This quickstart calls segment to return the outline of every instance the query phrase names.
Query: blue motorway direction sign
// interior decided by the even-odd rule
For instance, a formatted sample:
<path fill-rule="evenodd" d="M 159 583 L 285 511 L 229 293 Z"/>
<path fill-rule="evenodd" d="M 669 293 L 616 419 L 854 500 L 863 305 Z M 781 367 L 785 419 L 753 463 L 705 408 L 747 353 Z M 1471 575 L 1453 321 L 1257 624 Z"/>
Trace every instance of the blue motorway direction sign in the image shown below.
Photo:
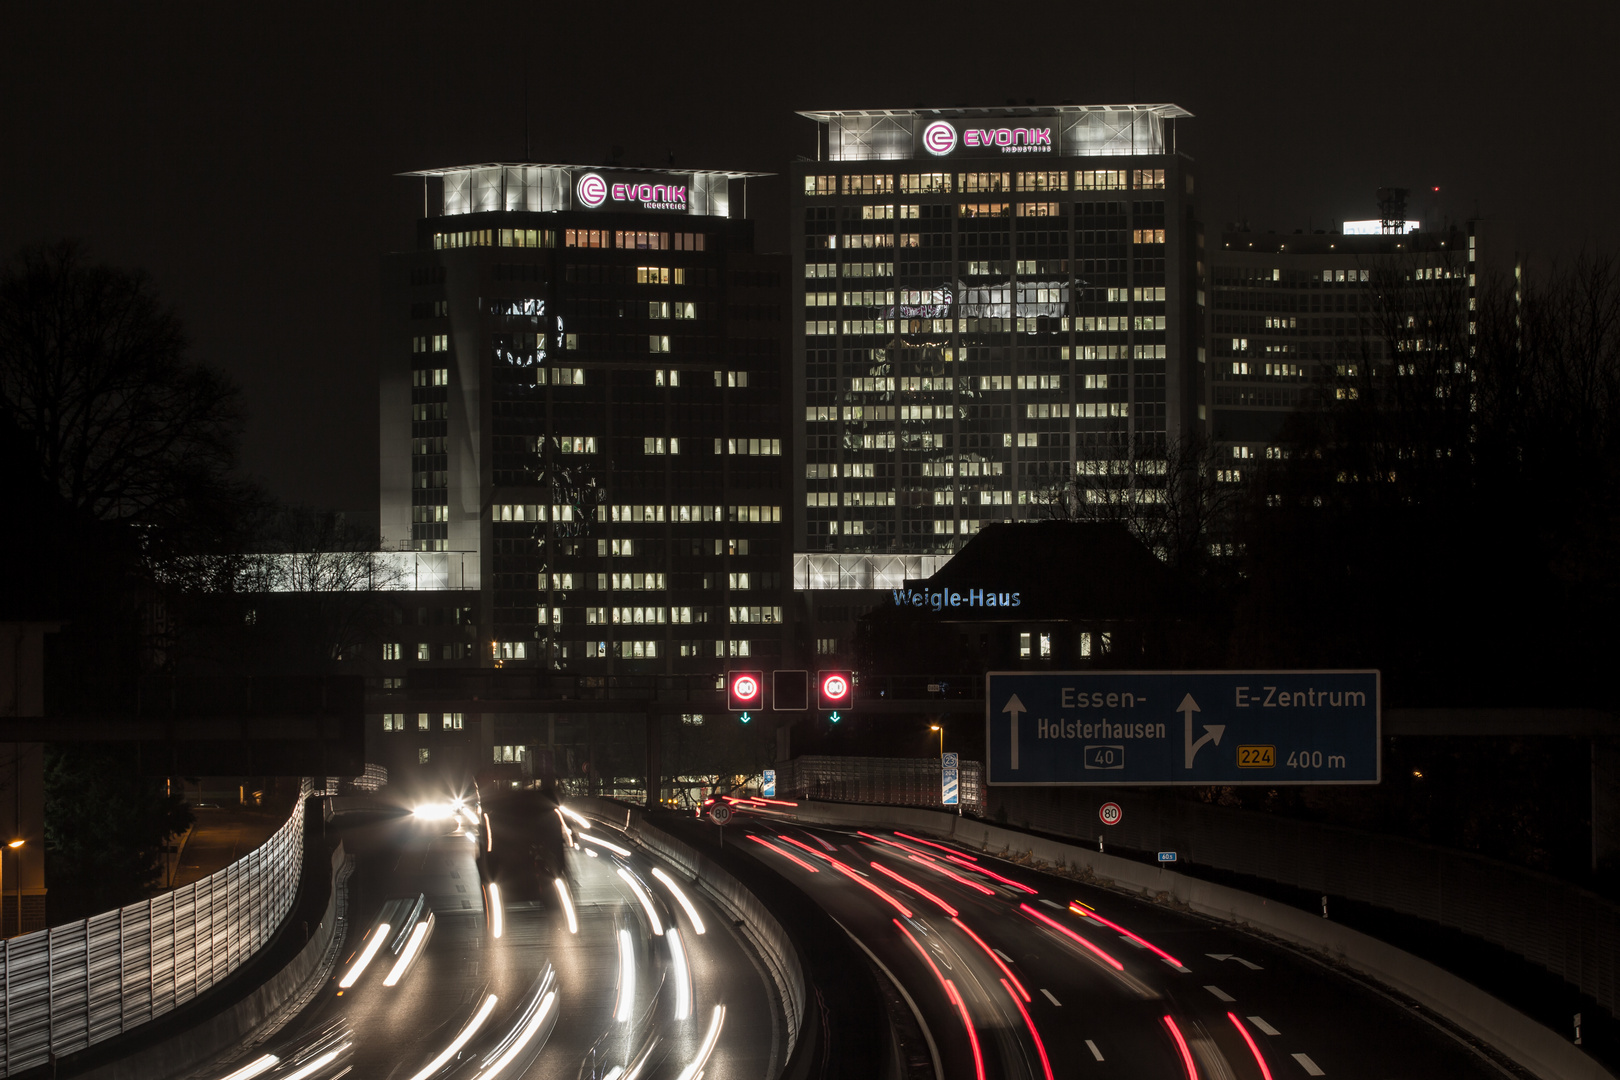
<path fill-rule="evenodd" d="M 994 785 L 1189 785 L 1374 784 L 1380 781 L 1381 698 L 1378 671 L 1178 672 L 992 672 L 987 675 L 987 781 Z"/>
<path fill-rule="evenodd" d="M 942 805 L 953 806 L 958 805 L 958 769 L 954 767 L 944 767 L 942 771 Z"/>

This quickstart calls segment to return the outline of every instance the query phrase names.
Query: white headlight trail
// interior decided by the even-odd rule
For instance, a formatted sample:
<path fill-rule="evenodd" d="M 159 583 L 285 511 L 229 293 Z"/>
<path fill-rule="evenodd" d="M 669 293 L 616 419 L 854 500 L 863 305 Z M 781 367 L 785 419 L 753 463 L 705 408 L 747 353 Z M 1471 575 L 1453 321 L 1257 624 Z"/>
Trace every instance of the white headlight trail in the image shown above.
<path fill-rule="evenodd" d="M 695 907 L 680 888 L 672 877 L 660 868 L 654 867 L 651 872 L 653 877 L 660 881 L 671 893 L 686 913 L 696 934 L 701 935 L 705 934 L 705 927 Z"/>
<path fill-rule="evenodd" d="M 646 912 L 650 921 L 654 936 L 663 936 L 663 926 L 649 896 L 627 869 L 620 867 L 617 872 L 630 888 L 638 901 Z"/>
<path fill-rule="evenodd" d="M 561 806 L 560 810 L 579 825 L 582 829 L 589 830 L 591 827 L 591 823 L 581 815 L 566 806 Z"/>
<path fill-rule="evenodd" d="M 480 1074 L 478 1080 L 491 1080 L 509 1065 L 533 1038 L 543 1023 L 556 999 L 556 991 L 547 991 L 535 1012 L 519 1035 L 499 1058 Z"/>
<path fill-rule="evenodd" d="M 555 879 L 554 883 L 560 898 L 561 905 L 566 916 L 570 934 L 577 934 L 578 926 L 574 908 L 565 881 L 560 877 Z"/>
<path fill-rule="evenodd" d="M 581 834 L 578 838 L 588 843 L 603 848 L 623 857 L 630 857 L 632 852 L 622 847 L 599 838 Z"/>
<path fill-rule="evenodd" d="M 224 1077 L 223 1080 L 249 1080 L 277 1064 L 279 1060 L 277 1056 L 270 1054 L 265 1054 Z"/>
<path fill-rule="evenodd" d="M 503 934 L 504 915 L 498 883 L 491 882 L 489 886 L 489 898 L 491 914 L 491 928 L 493 937 L 499 939 Z"/>
<path fill-rule="evenodd" d="M 381 923 L 377 927 L 372 937 L 358 959 L 339 983 L 340 989 L 347 989 L 353 986 L 369 964 L 386 939 L 391 928 L 388 923 Z"/>
<path fill-rule="evenodd" d="M 690 1018 L 692 1005 L 692 987 L 688 963 L 678 929 L 672 926 L 667 931 L 665 935 L 671 956 L 676 993 L 675 1020 L 684 1020 Z"/>
<path fill-rule="evenodd" d="M 615 1012 L 615 1020 L 622 1023 L 630 1021 L 633 1011 L 636 975 L 633 943 L 628 929 L 619 929 L 618 934 L 620 961 L 620 979 L 619 996 Z"/>
<path fill-rule="evenodd" d="M 436 1057 L 413 1076 L 409 1080 L 425 1080 L 434 1074 L 466 1045 L 486 1021 L 497 1002 L 497 996 L 492 994 L 487 996 L 482 1006 L 462 1029 L 451 1043 Z"/>
<path fill-rule="evenodd" d="M 413 929 L 409 938 L 399 957 L 384 981 L 384 986 L 390 987 L 395 986 L 408 970 L 431 929 L 433 924 L 433 918 L 431 913 L 428 918 L 419 921 Z"/>
<path fill-rule="evenodd" d="M 340 1054 L 349 1048 L 350 1044 L 346 1042 L 285 1077 L 284 1080 L 304 1080 L 323 1069 L 337 1059 Z"/>
<path fill-rule="evenodd" d="M 679 1080 L 693 1080 L 700 1073 L 713 1051 L 722 1028 L 726 1011 L 724 1006 L 716 1006 L 713 1012 L 710 1026 L 695 1058 L 679 1076 Z"/>

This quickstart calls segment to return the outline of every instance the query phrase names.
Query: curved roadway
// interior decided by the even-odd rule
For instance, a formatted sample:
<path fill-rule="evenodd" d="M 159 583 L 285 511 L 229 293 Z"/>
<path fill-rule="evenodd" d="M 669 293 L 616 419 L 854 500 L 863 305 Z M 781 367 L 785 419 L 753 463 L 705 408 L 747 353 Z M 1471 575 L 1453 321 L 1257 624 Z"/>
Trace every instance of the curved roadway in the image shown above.
<path fill-rule="evenodd" d="M 189 1074 L 194 1080 L 333 1080 L 341 1076 L 402 1080 L 554 1078 L 558 1080 L 696 1080 L 757 1080 L 779 1074 L 786 1047 L 777 993 L 737 929 L 676 868 L 655 862 L 604 825 L 571 824 L 571 845 L 551 804 L 520 795 L 485 804 L 486 817 L 470 806 L 439 820 L 399 817 L 363 821 L 343 828 L 344 842 L 357 861 L 349 886 L 347 941 L 329 980 L 274 1038 L 225 1064 Z"/>
<path fill-rule="evenodd" d="M 925 1047 L 909 1047 L 910 1076 L 958 1080 L 986 1078 L 1151 1077 L 1160 1080 L 1258 1080 L 1262 1078 L 1501 1078 L 1505 1072 L 1398 1000 L 1312 960 L 1201 918 L 912 834 L 810 827 L 748 815 L 734 818 L 736 843 L 801 888 L 826 909 L 897 986 L 917 1021 Z"/>

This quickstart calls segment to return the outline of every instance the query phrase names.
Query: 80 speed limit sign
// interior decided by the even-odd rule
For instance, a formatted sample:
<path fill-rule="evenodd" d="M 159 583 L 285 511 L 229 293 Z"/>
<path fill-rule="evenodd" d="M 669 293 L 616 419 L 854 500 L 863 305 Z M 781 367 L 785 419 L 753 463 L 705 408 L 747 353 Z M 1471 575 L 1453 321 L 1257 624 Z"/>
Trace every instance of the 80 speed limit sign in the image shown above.
<path fill-rule="evenodd" d="M 1112 802 L 1106 802 L 1099 809 L 1099 817 L 1102 823 L 1110 826 L 1118 824 L 1122 818 L 1122 810 L 1118 803 Z"/>

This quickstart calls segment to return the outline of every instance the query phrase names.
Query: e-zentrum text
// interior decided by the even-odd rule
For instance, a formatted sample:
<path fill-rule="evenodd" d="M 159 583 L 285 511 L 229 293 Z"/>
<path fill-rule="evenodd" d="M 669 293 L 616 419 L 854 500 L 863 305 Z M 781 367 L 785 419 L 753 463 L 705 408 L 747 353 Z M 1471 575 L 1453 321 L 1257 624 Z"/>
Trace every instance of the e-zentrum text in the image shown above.
<path fill-rule="evenodd" d="M 1319 691 L 1314 688 L 1291 691 L 1280 691 L 1274 686 L 1261 686 L 1258 693 L 1248 686 L 1235 687 L 1235 707 L 1363 707 L 1367 704 L 1365 692 L 1359 691 Z"/>

